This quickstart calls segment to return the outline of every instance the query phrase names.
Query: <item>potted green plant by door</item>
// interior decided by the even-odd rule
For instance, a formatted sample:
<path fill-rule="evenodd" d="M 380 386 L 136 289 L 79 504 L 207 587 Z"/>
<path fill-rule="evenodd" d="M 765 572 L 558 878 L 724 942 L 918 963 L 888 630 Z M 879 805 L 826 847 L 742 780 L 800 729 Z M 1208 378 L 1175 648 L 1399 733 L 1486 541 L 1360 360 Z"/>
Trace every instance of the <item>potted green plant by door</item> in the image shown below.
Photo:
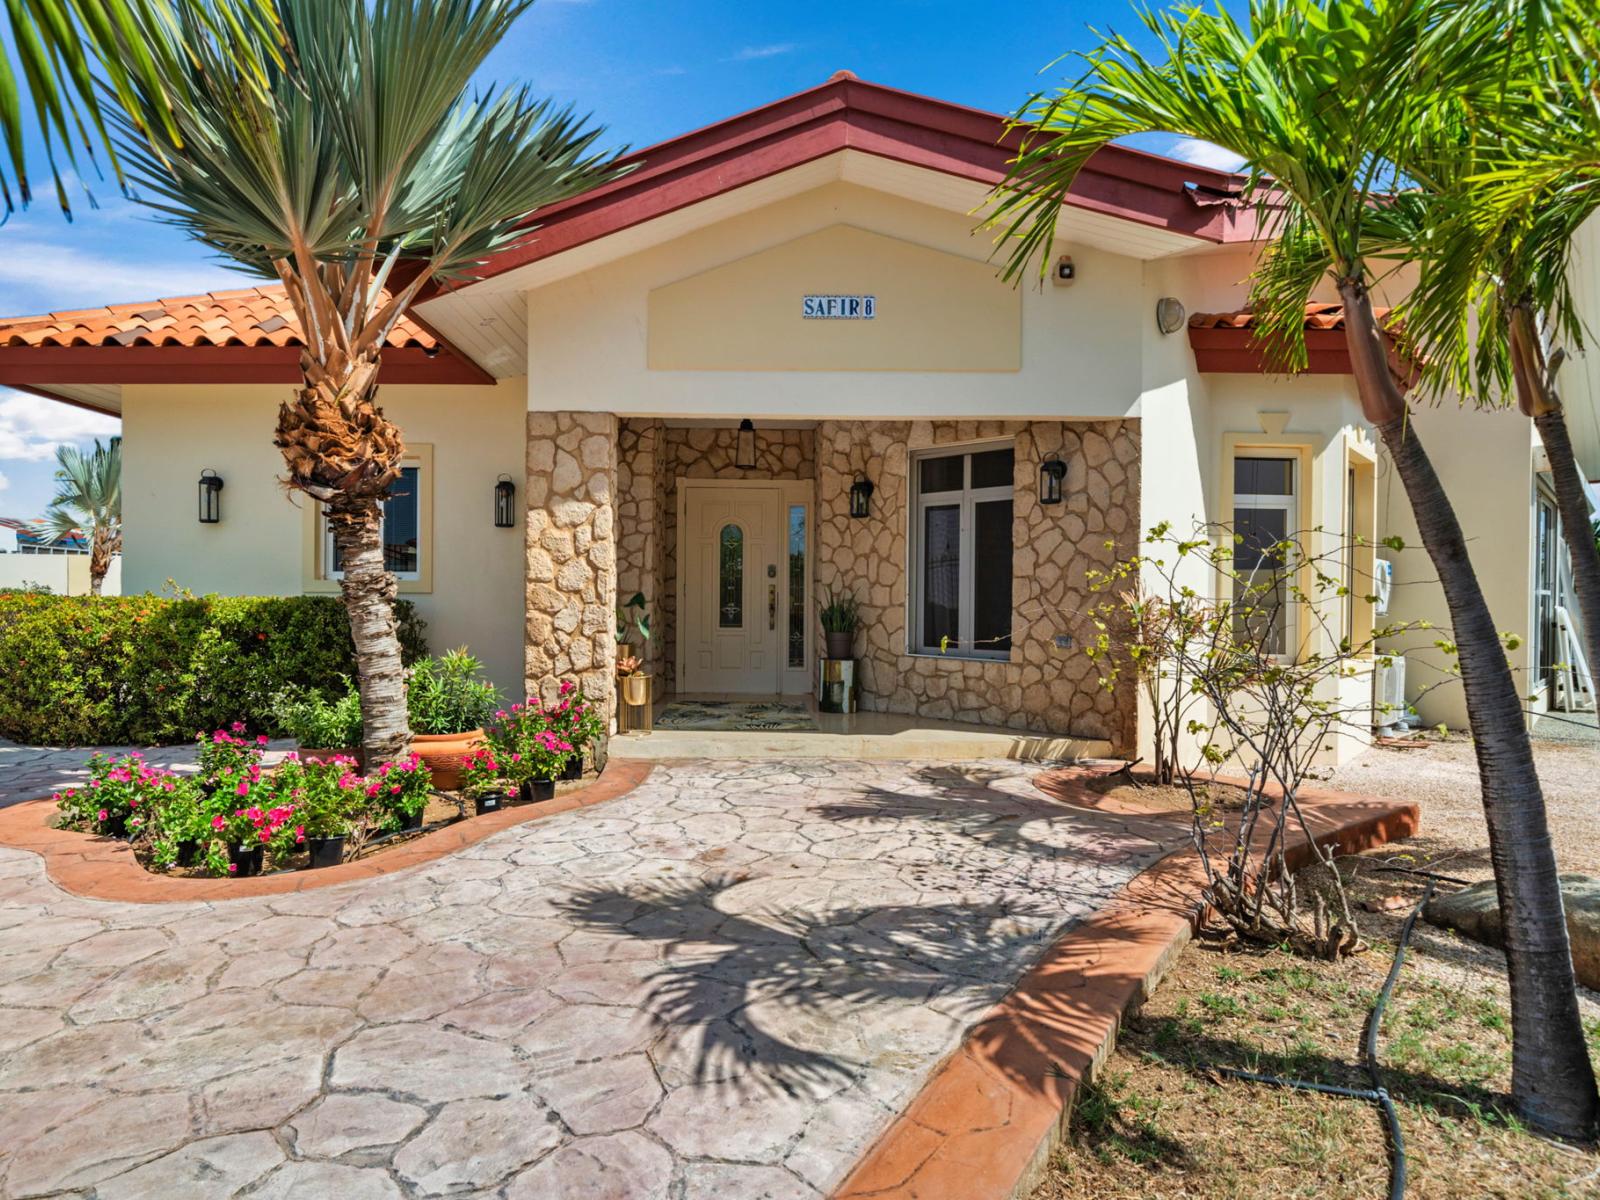
<path fill-rule="evenodd" d="M 830 659 L 849 659 L 853 657 L 854 637 L 860 626 L 860 605 L 851 591 L 836 591 L 831 585 L 827 591 L 826 602 L 821 609 L 819 616 L 825 639 L 826 657 Z"/>
<path fill-rule="evenodd" d="M 411 667 L 407 685 L 408 712 L 413 733 L 413 749 L 431 773 L 434 788 L 453 791 L 462 785 L 462 763 L 471 751 L 484 743 L 484 726 L 499 706 L 499 696 L 494 684 L 482 677 L 482 664 L 463 647 L 420 662 Z"/>
<path fill-rule="evenodd" d="M 616 637 L 618 658 L 642 657 L 643 647 L 651 638 L 651 625 L 645 598 L 641 592 L 637 592 L 617 610 L 617 622 Z M 635 649 L 634 640 L 636 635 L 639 640 L 639 647 Z"/>

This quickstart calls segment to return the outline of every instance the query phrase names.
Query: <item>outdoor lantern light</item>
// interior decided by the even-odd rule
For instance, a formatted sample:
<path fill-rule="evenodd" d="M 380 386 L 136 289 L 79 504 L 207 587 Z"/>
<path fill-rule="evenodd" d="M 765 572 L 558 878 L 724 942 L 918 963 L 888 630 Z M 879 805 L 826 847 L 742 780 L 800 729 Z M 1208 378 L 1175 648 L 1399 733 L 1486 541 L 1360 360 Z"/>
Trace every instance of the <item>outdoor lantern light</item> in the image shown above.
<path fill-rule="evenodd" d="M 850 490 L 850 514 L 852 518 L 866 518 L 869 514 L 869 503 L 875 487 L 868 479 L 862 478 L 854 482 Z"/>
<path fill-rule="evenodd" d="M 1039 503 L 1044 504 L 1059 504 L 1062 499 L 1062 483 L 1067 471 L 1067 466 L 1058 455 L 1052 453 L 1050 457 L 1040 464 Z"/>
<path fill-rule="evenodd" d="M 200 523 L 214 524 L 220 522 L 220 493 L 224 485 L 223 479 L 210 469 L 203 470 L 198 482 L 198 518 Z"/>
<path fill-rule="evenodd" d="M 755 433 L 753 422 L 748 418 L 741 421 L 738 427 L 734 465 L 737 469 L 746 470 L 752 469 L 756 466 Z"/>
<path fill-rule="evenodd" d="M 509 475 L 502 474 L 494 487 L 494 525 L 498 528 L 512 528 L 515 524 L 514 506 L 515 486 Z"/>

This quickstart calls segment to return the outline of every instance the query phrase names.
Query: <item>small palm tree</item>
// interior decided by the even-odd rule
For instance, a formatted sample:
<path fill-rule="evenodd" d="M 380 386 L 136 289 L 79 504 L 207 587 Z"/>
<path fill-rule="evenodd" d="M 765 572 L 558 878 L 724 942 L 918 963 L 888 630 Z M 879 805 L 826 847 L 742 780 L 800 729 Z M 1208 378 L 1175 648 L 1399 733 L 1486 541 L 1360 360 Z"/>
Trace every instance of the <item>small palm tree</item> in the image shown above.
<path fill-rule="evenodd" d="M 66 536 L 82 531 L 90 543 L 90 581 L 92 594 L 99 596 L 113 556 L 122 550 L 121 437 L 111 437 L 107 445 L 96 440 L 92 451 L 86 454 L 75 446 L 62 446 L 57 449 L 58 466 L 54 476 L 58 486 L 46 515 L 46 524 L 57 537 Z"/>
<path fill-rule="evenodd" d="M 1083 55 L 1080 81 L 1029 102 L 1021 115 L 1027 138 L 997 199 L 993 221 L 1014 237 L 1007 273 L 1017 277 L 1052 244 L 1058 214 L 1081 167 L 1107 142 L 1136 133 L 1161 132 L 1207 140 L 1240 156 L 1249 173 L 1247 190 L 1275 238 L 1251 277 L 1251 298 L 1264 344 L 1282 368 L 1305 367 L 1304 314 L 1314 288 L 1330 283 L 1342 301 L 1352 374 L 1365 417 L 1376 428 L 1403 485 L 1449 608 L 1478 757 L 1484 809 L 1502 909 L 1513 1006 L 1513 1095 L 1521 1113 L 1536 1127 L 1575 1137 L 1593 1136 L 1600 1105 L 1583 1035 L 1555 860 L 1518 688 L 1470 559 L 1460 524 L 1411 419 L 1406 397 L 1394 378 L 1370 290 L 1379 271 L 1370 256 L 1392 194 L 1410 186 L 1401 168 L 1417 141 L 1431 135 L 1439 110 L 1503 65 L 1483 44 L 1482 6 L 1467 0 L 1252 0 L 1243 25 L 1225 9 L 1143 14 L 1161 56 L 1153 59 L 1118 35 Z"/>
<path fill-rule="evenodd" d="M 1461 392 L 1495 400 L 1510 395 L 1538 429 L 1551 471 L 1590 663 L 1600 663 L 1600 555 L 1593 534 L 1583 470 L 1576 459 L 1557 380 L 1568 347 L 1582 349 L 1586 332 L 1573 295 L 1575 237 L 1600 209 L 1600 43 L 1591 5 L 1565 0 L 1520 0 L 1479 10 L 1487 30 L 1477 41 L 1501 56 L 1501 73 L 1485 71 L 1481 86 L 1458 96 L 1456 119 L 1436 121 L 1432 136 L 1418 140 L 1403 167 L 1425 186 L 1395 210 L 1406 257 L 1420 265 L 1419 282 L 1405 305 L 1406 328 L 1436 366 L 1436 380 Z"/>
<path fill-rule="evenodd" d="M 181 12 L 173 23 L 141 23 L 138 33 L 179 68 L 160 95 L 134 78 L 131 114 L 115 121 L 119 148 L 147 203 L 204 244 L 285 286 L 304 336 L 300 387 L 279 409 L 275 440 L 286 464 L 285 484 L 323 506 L 336 544 L 358 665 L 367 762 L 392 761 L 410 746 L 401 651 L 393 610 L 396 582 L 385 566 L 380 527 L 382 501 L 401 470 L 404 438 L 377 403 L 381 346 L 424 285 L 470 277 L 478 264 L 531 234 L 523 222 L 532 211 L 614 177 L 611 156 L 594 151 L 601 130 L 523 90 L 468 93 L 473 75 L 532 0 L 274 0 L 285 43 L 282 64 L 272 60 L 271 33 L 244 23 L 224 24 Z M 170 105 L 171 128 L 158 117 Z"/>

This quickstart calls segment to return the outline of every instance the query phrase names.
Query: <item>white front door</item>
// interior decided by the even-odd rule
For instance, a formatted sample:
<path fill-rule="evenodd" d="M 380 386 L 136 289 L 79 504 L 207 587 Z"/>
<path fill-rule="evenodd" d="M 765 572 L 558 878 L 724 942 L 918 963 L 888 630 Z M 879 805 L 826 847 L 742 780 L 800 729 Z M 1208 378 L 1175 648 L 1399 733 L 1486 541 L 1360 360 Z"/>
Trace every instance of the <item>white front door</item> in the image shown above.
<path fill-rule="evenodd" d="M 685 481 L 684 520 L 680 530 L 681 599 L 678 634 L 682 647 L 681 692 L 774 694 L 782 691 L 783 641 L 780 631 L 780 564 L 783 547 L 783 492 L 773 485 L 699 486 Z"/>

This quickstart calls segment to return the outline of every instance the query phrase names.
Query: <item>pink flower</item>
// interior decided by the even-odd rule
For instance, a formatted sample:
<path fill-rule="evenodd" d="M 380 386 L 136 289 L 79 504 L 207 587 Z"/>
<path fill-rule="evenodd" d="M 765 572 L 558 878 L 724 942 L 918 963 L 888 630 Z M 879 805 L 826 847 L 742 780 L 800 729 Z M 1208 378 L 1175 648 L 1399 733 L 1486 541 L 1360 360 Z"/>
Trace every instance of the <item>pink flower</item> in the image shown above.
<path fill-rule="evenodd" d="M 264 843 L 270 841 L 271 833 L 269 830 L 263 829 L 258 832 L 258 839 Z"/>
<path fill-rule="evenodd" d="M 249 790 L 249 786 L 248 782 L 241 780 L 235 789 L 238 796 L 242 797 L 248 795 Z"/>
<path fill-rule="evenodd" d="M 237 865 L 231 862 L 228 866 L 228 872 L 232 874 L 236 873 L 238 869 Z"/>
<path fill-rule="evenodd" d="M 392 784 L 389 788 L 390 794 L 396 794 L 402 791 L 400 784 Z"/>
<path fill-rule="evenodd" d="M 269 740 L 265 734 L 257 736 L 256 741 L 257 745 L 262 746 L 266 746 Z"/>
<path fill-rule="evenodd" d="M 305 839 L 303 829 L 303 827 L 296 827 L 295 832 L 295 840 L 296 844 L 303 843 Z"/>
<path fill-rule="evenodd" d="M 245 814 L 247 818 L 254 822 L 259 822 L 262 818 L 262 811 L 257 807 L 252 807 L 246 811 Z"/>
<path fill-rule="evenodd" d="M 211 824 L 214 829 L 219 831 L 223 829 L 226 823 L 225 819 L 221 815 L 213 816 Z"/>
<path fill-rule="evenodd" d="M 98 813 L 98 821 L 105 822 L 108 818 L 108 811 L 105 809 L 100 809 Z"/>
<path fill-rule="evenodd" d="M 246 725 L 241 721 L 235 721 L 230 727 L 232 732 L 236 734 L 243 734 L 246 729 Z"/>
<path fill-rule="evenodd" d="M 560 685 L 559 690 L 560 696 L 565 696 L 575 690 L 575 686 L 571 680 L 563 680 Z"/>

